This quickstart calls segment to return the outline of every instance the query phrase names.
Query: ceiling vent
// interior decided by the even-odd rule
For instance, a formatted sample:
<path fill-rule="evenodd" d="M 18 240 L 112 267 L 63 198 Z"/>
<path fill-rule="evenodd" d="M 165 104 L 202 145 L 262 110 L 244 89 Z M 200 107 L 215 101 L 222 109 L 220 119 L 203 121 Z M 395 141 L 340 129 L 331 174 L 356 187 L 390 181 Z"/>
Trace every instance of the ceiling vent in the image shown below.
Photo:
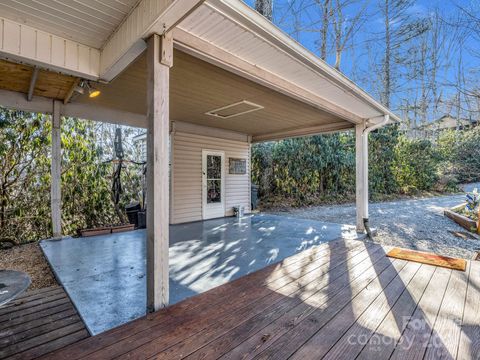
<path fill-rule="evenodd" d="M 226 119 L 259 110 L 265 108 L 262 106 L 249 101 L 244 100 L 239 102 L 235 103 L 219 108 L 207 112 L 204 114 Z"/>

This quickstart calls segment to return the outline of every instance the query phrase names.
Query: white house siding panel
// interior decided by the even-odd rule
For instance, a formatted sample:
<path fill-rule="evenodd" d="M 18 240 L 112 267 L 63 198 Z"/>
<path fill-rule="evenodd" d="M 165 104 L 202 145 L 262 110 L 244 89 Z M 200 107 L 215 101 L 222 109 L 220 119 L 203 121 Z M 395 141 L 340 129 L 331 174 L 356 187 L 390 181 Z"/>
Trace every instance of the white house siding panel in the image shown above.
<path fill-rule="evenodd" d="M 99 50 L 83 45 L 31 27 L 26 25 L 9 20 L 4 18 L 0 18 L 0 37 L 0 57 L 17 61 L 22 61 L 31 64 L 87 78 L 96 79 L 99 74 L 99 64 L 100 54 Z"/>
<path fill-rule="evenodd" d="M 172 212 L 171 223 L 181 223 L 202 220 L 202 150 L 224 151 L 225 155 L 225 194 L 226 216 L 233 216 L 233 206 L 244 205 L 246 213 L 250 211 L 250 143 L 217 138 L 177 131 L 174 134 L 173 151 Z M 229 158 L 242 158 L 247 160 L 247 173 L 243 175 L 237 175 L 229 174 Z"/>

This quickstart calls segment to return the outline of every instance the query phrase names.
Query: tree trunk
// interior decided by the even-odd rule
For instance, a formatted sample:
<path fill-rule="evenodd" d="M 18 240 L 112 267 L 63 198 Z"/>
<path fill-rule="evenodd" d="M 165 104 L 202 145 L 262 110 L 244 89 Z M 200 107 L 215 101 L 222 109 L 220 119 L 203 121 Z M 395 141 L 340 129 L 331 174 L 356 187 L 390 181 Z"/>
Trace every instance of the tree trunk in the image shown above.
<path fill-rule="evenodd" d="M 321 39 L 320 56 L 322 60 L 326 60 L 327 56 L 327 48 L 328 30 L 330 14 L 330 0 L 324 0 L 323 7 L 323 17 L 322 26 L 320 31 Z"/>
<path fill-rule="evenodd" d="M 269 20 L 272 21 L 273 13 L 273 1 L 271 0 L 255 0 L 255 10 L 261 14 Z"/>
<path fill-rule="evenodd" d="M 382 102 L 388 108 L 390 107 L 391 87 L 391 77 L 390 79 L 391 73 L 390 63 L 391 53 L 391 38 L 390 27 L 389 0 L 385 0 L 385 53 L 383 74 L 384 90 Z"/>

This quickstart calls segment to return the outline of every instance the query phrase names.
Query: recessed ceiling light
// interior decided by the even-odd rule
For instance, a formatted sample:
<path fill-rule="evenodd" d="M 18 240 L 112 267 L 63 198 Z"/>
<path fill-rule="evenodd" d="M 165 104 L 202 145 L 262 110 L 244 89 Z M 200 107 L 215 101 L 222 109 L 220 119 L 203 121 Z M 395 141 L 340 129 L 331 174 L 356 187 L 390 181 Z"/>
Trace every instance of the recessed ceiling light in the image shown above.
<path fill-rule="evenodd" d="M 242 101 L 227 105 L 207 112 L 204 114 L 225 119 L 245 114 L 263 109 L 264 107 L 260 105 L 246 100 L 242 100 Z"/>

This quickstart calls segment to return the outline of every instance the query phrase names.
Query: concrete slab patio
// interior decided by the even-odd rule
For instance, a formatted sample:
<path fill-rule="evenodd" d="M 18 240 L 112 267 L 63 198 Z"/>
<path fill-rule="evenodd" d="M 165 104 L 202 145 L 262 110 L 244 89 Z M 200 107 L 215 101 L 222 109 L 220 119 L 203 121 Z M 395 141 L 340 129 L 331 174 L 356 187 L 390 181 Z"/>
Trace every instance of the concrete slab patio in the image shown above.
<path fill-rule="evenodd" d="M 170 226 L 170 304 L 174 303 L 250 273 L 313 246 L 337 239 L 356 239 L 357 234 L 353 226 L 263 214 L 255 214 L 240 219 L 226 218 Z M 44 240 L 40 244 L 59 282 L 64 286 L 89 330 L 94 335 L 144 315 L 146 302 L 145 259 L 145 231 L 138 230 L 129 232 L 85 238 L 66 238 L 59 240 Z"/>

